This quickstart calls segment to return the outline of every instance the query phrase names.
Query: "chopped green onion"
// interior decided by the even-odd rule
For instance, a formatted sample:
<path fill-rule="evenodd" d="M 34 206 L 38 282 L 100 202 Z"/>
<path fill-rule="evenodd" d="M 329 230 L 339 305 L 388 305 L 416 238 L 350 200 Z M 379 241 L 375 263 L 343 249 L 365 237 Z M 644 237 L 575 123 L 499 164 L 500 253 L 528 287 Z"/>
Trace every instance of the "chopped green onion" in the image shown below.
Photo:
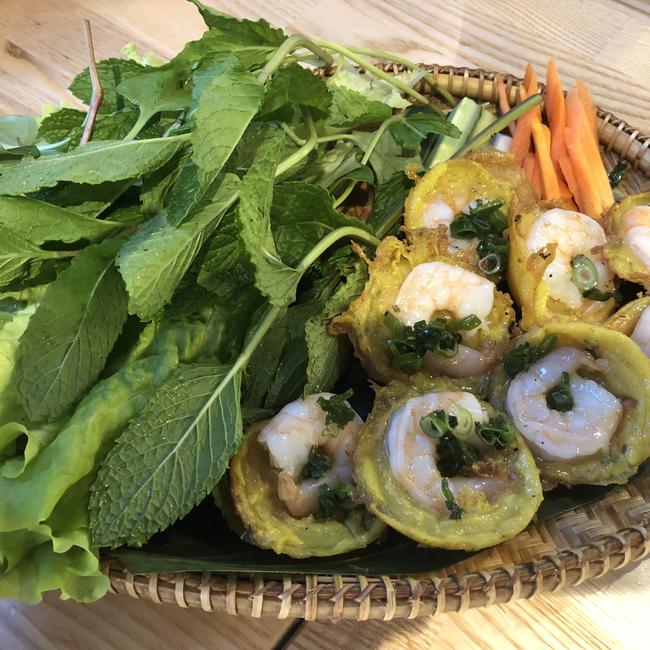
<path fill-rule="evenodd" d="M 318 502 L 319 506 L 319 517 L 322 519 L 329 519 L 333 517 L 338 510 L 350 510 L 358 505 L 354 500 L 355 492 L 354 486 L 348 482 L 343 482 L 333 489 L 327 484 L 320 485 Z"/>
<path fill-rule="evenodd" d="M 584 298 L 596 301 L 606 301 L 614 297 L 614 292 L 601 292 L 597 287 L 593 287 L 581 293 Z"/>
<path fill-rule="evenodd" d="M 453 434 L 460 439 L 464 440 L 470 437 L 474 431 L 474 420 L 472 414 L 466 409 L 460 405 L 456 405 L 456 416 L 449 416 L 450 424 L 452 417 L 457 421 L 453 427 Z"/>
<path fill-rule="evenodd" d="M 448 324 L 448 328 L 453 331 L 457 331 L 462 330 L 468 331 L 476 328 L 481 324 L 481 320 L 474 314 L 471 314 L 466 317 L 460 320 Z"/>
<path fill-rule="evenodd" d="M 447 478 L 443 478 L 441 482 L 441 489 L 445 499 L 445 503 L 450 515 L 450 519 L 454 520 L 458 520 L 462 518 L 464 511 L 457 503 L 449 487 L 448 480 Z"/>
<path fill-rule="evenodd" d="M 561 412 L 566 412 L 572 410 L 574 407 L 574 402 L 570 388 L 570 376 L 568 372 L 563 372 L 559 383 L 547 392 L 546 397 L 547 406 L 551 409 Z"/>
<path fill-rule="evenodd" d="M 596 284 L 598 280 L 598 271 L 595 265 L 590 258 L 582 254 L 580 254 L 573 258 L 571 264 L 572 270 L 571 279 L 575 286 L 582 292 L 592 289 Z"/>
<path fill-rule="evenodd" d="M 627 163 L 623 161 L 619 161 L 610 173 L 608 177 L 610 186 L 613 189 L 617 187 L 620 183 L 627 169 Z"/>
<path fill-rule="evenodd" d="M 453 238 L 467 240 L 475 238 L 477 235 L 477 230 L 476 226 L 470 217 L 466 215 L 461 215 L 452 221 L 449 227 L 450 231 L 450 234 Z"/>
<path fill-rule="evenodd" d="M 506 448 L 515 441 L 515 436 L 507 420 L 502 415 L 497 415 L 486 424 L 478 426 L 475 433 L 482 441 L 498 450 L 501 450 Z"/>
<path fill-rule="evenodd" d="M 331 459 L 325 454 L 321 453 L 316 445 L 313 445 L 310 450 L 307 462 L 304 466 L 300 474 L 300 479 L 320 479 L 325 473 L 331 469 Z"/>
<path fill-rule="evenodd" d="M 557 341 L 557 335 L 553 334 L 546 334 L 542 339 L 537 346 L 532 347 L 528 341 L 518 346 L 504 355 L 503 362 L 504 369 L 509 375 L 513 377 L 521 372 L 525 372 L 529 369 L 531 364 L 543 358 L 550 350 Z"/>
<path fill-rule="evenodd" d="M 501 261 L 498 255 L 494 253 L 489 253 L 489 254 L 481 258 L 478 263 L 478 267 L 481 272 L 487 275 L 491 275 L 495 274 L 499 272 L 501 268 Z"/>
<path fill-rule="evenodd" d="M 319 397 L 317 402 L 320 407 L 326 414 L 326 424 L 323 435 L 336 437 L 346 425 L 353 420 L 355 416 L 355 412 L 346 401 L 353 395 L 352 389 L 348 389 L 346 392 L 340 395 L 333 395 L 329 398 Z"/>
<path fill-rule="evenodd" d="M 434 410 L 420 419 L 420 426 L 423 432 L 433 439 L 441 438 L 446 433 L 450 432 L 452 427 L 447 413 L 443 410 Z"/>
<path fill-rule="evenodd" d="M 408 372 L 414 372 L 421 367 L 422 359 L 428 351 L 443 357 L 450 358 L 456 355 L 461 337 L 458 330 L 470 330 L 480 325 L 480 320 L 473 314 L 459 320 L 455 320 L 451 318 L 438 318 L 428 322 L 420 321 L 416 323 L 411 327 L 400 322 L 391 312 L 386 312 L 384 322 L 389 331 L 389 337 L 384 341 L 391 356 L 391 365 L 395 368 L 401 368 Z"/>

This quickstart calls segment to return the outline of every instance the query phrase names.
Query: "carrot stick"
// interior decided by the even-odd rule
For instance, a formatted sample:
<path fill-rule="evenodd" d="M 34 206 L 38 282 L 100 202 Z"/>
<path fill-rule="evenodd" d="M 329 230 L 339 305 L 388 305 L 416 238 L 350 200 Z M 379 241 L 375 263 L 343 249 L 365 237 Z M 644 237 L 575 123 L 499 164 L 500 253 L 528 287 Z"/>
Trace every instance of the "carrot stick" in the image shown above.
<path fill-rule="evenodd" d="M 576 127 L 567 127 L 565 131 L 565 138 L 568 152 L 575 178 L 579 188 L 578 206 L 582 212 L 600 221 L 604 210 L 602 199 L 600 195 L 597 179 L 594 173 L 595 166 L 588 152 L 588 147 L 585 143 L 584 133 L 580 129 L 580 124 Z"/>
<path fill-rule="evenodd" d="M 595 141 L 598 142 L 597 122 L 597 116 L 596 109 L 594 105 L 587 85 L 582 80 L 576 80 L 576 90 L 583 107 L 593 129 L 593 133 Z"/>
<path fill-rule="evenodd" d="M 566 126 L 566 106 L 564 97 L 555 59 L 551 58 L 548 63 L 547 69 L 546 88 L 546 111 L 551 131 L 551 158 L 557 170 L 558 164 L 559 159 L 568 155 L 566 149 L 564 134 L 564 130 Z"/>
<path fill-rule="evenodd" d="M 510 106 L 507 94 L 507 90 L 501 74 L 496 74 L 496 82 L 498 94 L 499 102 L 499 109 L 501 114 L 505 114 L 510 110 Z M 515 133 L 515 124 L 511 122 L 508 126 L 509 132 L 513 137 Z"/>
<path fill-rule="evenodd" d="M 536 107 L 524 115 L 518 120 L 511 148 L 511 152 L 515 160 L 519 166 L 523 166 L 524 160 L 530 148 L 531 140 L 531 126 L 532 122 L 538 119 L 540 114 L 539 107 Z M 529 96 L 526 90 L 520 86 L 519 89 L 519 96 L 521 102 Z"/>
<path fill-rule="evenodd" d="M 551 140 L 551 134 L 549 128 L 541 123 L 541 120 L 537 120 L 532 123 L 531 128 L 535 149 L 536 161 L 540 171 L 543 198 L 550 200 L 557 200 L 561 198 L 559 185 L 557 177 L 550 154 Z"/>
<path fill-rule="evenodd" d="M 573 133 L 573 145 L 571 149 L 567 139 L 567 148 L 576 177 L 581 186 L 581 198 L 584 204 L 594 204 L 598 206 L 596 214 L 587 213 L 597 218 L 615 202 L 605 167 L 603 163 L 597 141 L 594 136 L 593 123 L 586 112 L 577 92 L 572 90 L 567 93 L 566 101 L 567 115 L 567 127 L 565 131 L 565 139 L 570 131 Z M 577 167 L 581 164 L 578 160 L 578 149 L 581 150 L 582 157 L 589 162 L 589 173 L 591 180 L 585 192 L 582 191 L 582 182 Z M 593 196 L 586 196 L 587 193 L 593 193 Z"/>
<path fill-rule="evenodd" d="M 523 84 L 528 96 L 538 91 L 538 86 L 536 74 L 533 69 L 531 64 L 529 62 L 526 67 L 525 74 L 523 80 Z"/>
<path fill-rule="evenodd" d="M 577 204 L 580 205 L 579 188 L 570 160 L 568 154 L 558 160 L 558 164 L 563 176 L 566 181 L 569 190 Z"/>
<path fill-rule="evenodd" d="M 534 153 L 527 153 L 523 163 L 523 171 L 528 181 L 535 191 L 537 195 L 541 198 L 542 196 L 543 189 L 540 171 Z"/>

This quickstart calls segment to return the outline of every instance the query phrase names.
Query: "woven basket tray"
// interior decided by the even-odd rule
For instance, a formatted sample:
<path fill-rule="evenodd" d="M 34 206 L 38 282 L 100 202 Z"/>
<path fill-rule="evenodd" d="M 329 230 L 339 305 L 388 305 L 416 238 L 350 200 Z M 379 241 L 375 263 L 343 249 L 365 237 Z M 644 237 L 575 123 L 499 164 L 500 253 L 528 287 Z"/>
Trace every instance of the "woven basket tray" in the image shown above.
<path fill-rule="evenodd" d="M 307 620 L 344 618 L 357 620 L 407 618 L 484 606 L 532 596 L 536 592 L 557 591 L 606 574 L 640 560 L 650 552 L 650 478 L 634 484 L 617 489 L 593 505 L 579 508 L 539 525 L 532 525 L 515 538 L 435 573 L 409 577 L 393 576 L 290 575 L 190 573 L 133 575 L 114 560 L 105 560 L 103 567 L 111 582 L 111 592 L 154 601 L 256 617 L 270 615 L 278 618 L 299 617 Z M 599 110 L 599 135 L 609 169 L 620 157 L 631 164 L 621 188 L 629 194 L 650 188 L 650 139 L 609 113 Z M 434 66 L 427 66 L 437 83 L 459 97 L 466 96 L 485 102 L 496 103 L 495 73 L 477 69 Z M 504 75 L 512 103 L 520 79 Z M 392 64 L 383 68 L 396 74 L 404 69 Z"/>

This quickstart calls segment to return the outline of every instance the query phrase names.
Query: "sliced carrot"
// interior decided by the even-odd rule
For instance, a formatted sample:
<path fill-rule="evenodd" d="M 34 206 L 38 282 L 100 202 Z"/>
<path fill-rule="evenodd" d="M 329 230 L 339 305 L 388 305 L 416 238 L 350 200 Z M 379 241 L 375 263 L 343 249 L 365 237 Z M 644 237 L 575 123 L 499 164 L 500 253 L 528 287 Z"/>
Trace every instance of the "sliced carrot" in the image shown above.
<path fill-rule="evenodd" d="M 523 171 L 528 181 L 535 191 L 537 195 L 541 198 L 542 196 L 543 189 L 540 171 L 535 155 L 532 153 L 527 153 L 523 163 Z"/>
<path fill-rule="evenodd" d="M 510 110 L 510 106 L 506 87 L 501 74 L 496 74 L 496 81 L 499 103 L 499 107 L 501 114 L 505 114 Z M 511 122 L 508 126 L 510 134 L 514 136 L 515 130 L 515 124 Z"/>
<path fill-rule="evenodd" d="M 531 64 L 528 62 L 525 72 L 523 80 L 523 84 L 528 96 L 538 91 L 538 86 L 536 74 L 533 69 Z"/>
<path fill-rule="evenodd" d="M 567 93 L 566 101 L 567 115 L 567 127 L 565 131 L 565 139 L 571 131 L 573 135 L 573 145 L 571 149 L 567 140 L 567 148 L 577 180 L 581 186 L 581 201 L 586 204 L 594 204 L 598 207 L 595 214 L 587 213 L 597 218 L 615 202 L 605 167 L 603 163 L 597 141 L 594 136 L 593 123 L 585 110 L 577 92 L 572 90 Z M 585 191 L 582 190 L 582 180 L 579 176 L 577 166 L 581 164 L 576 158 L 583 158 L 589 162 L 588 169 L 591 181 Z M 577 154 L 579 148 L 582 155 Z"/>
<path fill-rule="evenodd" d="M 530 148 L 531 142 L 531 124 L 540 119 L 540 114 L 539 107 L 535 107 L 523 115 L 517 122 L 516 129 L 511 148 L 511 152 L 515 160 L 519 166 L 523 166 L 524 160 Z M 519 97 L 521 102 L 530 95 L 524 88 L 520 86 L 519 91 Z"/>
<path fill-rule="evenodd" d="M 580 211 L 600 221 L 602 219 L 603 205 L 596 176 L 594 172 L 594 163 L 588 152 L 588 147 L 585 143 L 584 135 L 580 130 L 580 124 L 576 127 L 567 127 L 565 131 L 565 139 L 571 164 L 579 190 L 577 201 Z"/>
<path fill-rule="evenodd" d="M 579 193 L 579 187 L 567 152 L 567 155 L 558 159 L 558 164 L 569 190 L 575 201 L 578 205 L 580 204 Z"/>
<path fill-rule="evenodd" d="M 542 185 L 542 198 L 549 200 L 558 200 L 561 198 L 559 185 L 556 173 L 553 164 L 550 151 L 551 145 L 551 134 L 549 128 L 541 123 L 541 120 L 534 120 L 531 126 L 532 136 L 535 147 L 535 155 L 538 168 L 539 167 Z"/>
<path fill-rule="evenodd" d="M 567 156 L 564 132 L 566 125 L 566 106 L 564 97 L 555 59 L 551 58 L 548 63 L 547 69 L 546 88 L 546 111 L 551 131 L 551 157 L 556 168 L 559 168 L 558 164 L 559 158 Z"/>
<path fill-rule="evenodd" d="M 596 109 L 594 105 L 587 85 L 582 80 L 576 80 L 576 90 L 593 130 L 594 138 L 598 143 L 597 120 L 597 116 Z"/>

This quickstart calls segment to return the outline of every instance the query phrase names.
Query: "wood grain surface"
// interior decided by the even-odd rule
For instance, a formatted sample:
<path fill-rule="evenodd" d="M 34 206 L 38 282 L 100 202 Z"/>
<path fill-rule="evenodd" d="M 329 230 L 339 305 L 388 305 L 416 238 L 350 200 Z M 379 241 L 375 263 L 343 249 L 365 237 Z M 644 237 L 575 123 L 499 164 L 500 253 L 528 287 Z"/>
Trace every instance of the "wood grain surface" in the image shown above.
<path fill-rule="evenodd" d="M 129 650 L 138 648 L 209 649 L 267 649 L 284 647 L 299 650 L 342 648 L 368 649 L 483 648 L 647 648 L 647 613 L 650 609 L 650 561 L 634 569 L 558 594 L 543 595 L 507 605 L 413 621 L 357 623 L 353 622 L 304 624 L 298 627 L 291 621 L 238 618 L 111 596 L 89 606 L 59 601 L 53 595 L 34 608 L 10 601 L 0 602 L 0 650 L 83 650 Z M 650 133 L 650 2 L 646 0 L 346 0 L 203 0 L 208 4 L 238 16 L 265 18 L 288 31 L 393 51 L 423 62 L 483 67 L 521 75 L 527 60 L 541 73 L 550 53 L 556 57 L 565 82 L 578 76 L 588 82 L 598 104 Z M 205 28 L 195 9 L 181 0 L 0 0 L 0 113 L 38 113 L 44 103 L 74 102 L 65 87 L 86 62 L 81 18 L 91 19 L 98 58 L 120 55 L 123 44 L 137 42 L 141 52 L 151 51 L 169 58 L 188 40 L 198 37 Z"/>

